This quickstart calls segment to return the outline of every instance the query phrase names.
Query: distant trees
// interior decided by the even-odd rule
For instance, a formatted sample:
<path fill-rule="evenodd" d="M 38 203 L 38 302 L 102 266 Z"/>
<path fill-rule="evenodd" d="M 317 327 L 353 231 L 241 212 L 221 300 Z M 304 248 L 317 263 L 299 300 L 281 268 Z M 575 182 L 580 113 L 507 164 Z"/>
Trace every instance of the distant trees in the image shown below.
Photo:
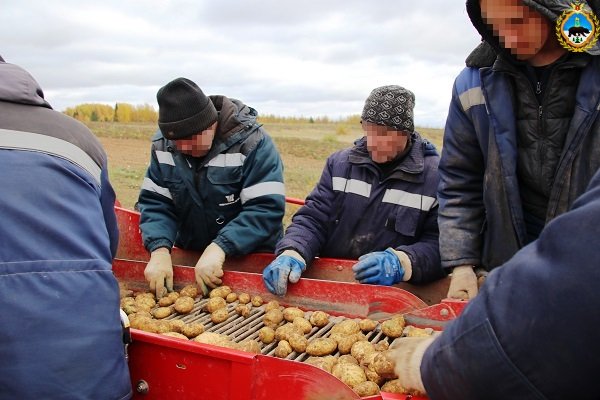
<path fill-rule="evenodd" d="M 94 103 L 87 103 L 67 108 L 63 113 L 83 122 L 120 122 L 124 123 L 133 122 L 151 122 L 156 123 L 158 119 L 158 114 L 154 107 L 148 104 L 138 105 L 133 105 L 126 103 L 116 103 L 114 108 L 110 105 Z"/>

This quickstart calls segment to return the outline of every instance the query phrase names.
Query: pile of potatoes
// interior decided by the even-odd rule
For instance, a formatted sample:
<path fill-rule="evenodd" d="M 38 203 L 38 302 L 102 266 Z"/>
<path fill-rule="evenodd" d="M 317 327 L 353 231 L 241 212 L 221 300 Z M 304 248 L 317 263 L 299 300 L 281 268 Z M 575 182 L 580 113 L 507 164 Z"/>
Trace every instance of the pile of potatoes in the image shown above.
<path fill-rule="evenodd" d="M 380 324 L 372 319 L 355 320 L 347 319 L 334 323 L 328 314 L 322 311 L 305 312 L 297 307 L 283 308 L 276 300 L 264 304 L 263 326 L 258 332 L 258 340 L 248 339 L 236 344 L 229 336 L 205 331 L 202 323 L 187 323 L 178 319 L 166 319 L 169 315 L 190 313 L 194 307 L 194 300 L 202 294 L 195 285 L 188 285 L 179 292 L 172 292 L 157 301 L 152 293 L 122 293 L 121 306 L 129 316 L 131 327 L 155 333 L 260 354 L 262 347 L 269 346 L 275 349 L 270 351 L 275 357 L 285 358 L 294 352 L 300 354 L 305 353 L 309 356 L 304 362 L 329 372 L 349 386 L 361 397 L 379 394 L 380 390 L 393 393 L 412 394 L 399 385 L 395 375 L 393 362 L 388 357 L 388 341 L 384 340 L 376 344 L 369 342 L 366 335 L 380 327 L 381 332 L 391 340 L 401 336 L 430 336 L 433 330 L 407 326 L 402 315 L 395 315 Z M 236 313 L 246 318 L 251 314 L 252 309 L 263 305 L 263 298 L 245 293 L 236 294 L 227 286 L 221 286 L 211 291 L 202 311 L 210 313 L 212 323 L 218 324 L 228 319 L 227 303 L 239 302 L 234 309 Z M 328 325 L 332 325 L 324 337 L 316 335 L 309 340 L 306 336 Z"/>

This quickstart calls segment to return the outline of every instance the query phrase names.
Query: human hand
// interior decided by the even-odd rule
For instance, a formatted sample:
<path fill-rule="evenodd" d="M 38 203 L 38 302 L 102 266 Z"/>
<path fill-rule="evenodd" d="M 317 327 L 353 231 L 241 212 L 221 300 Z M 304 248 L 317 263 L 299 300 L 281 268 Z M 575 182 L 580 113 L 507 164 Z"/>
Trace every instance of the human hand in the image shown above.
<path fill-rule="evenodd" d="M 475 297 L 478 292 L 478 280 L 474 271 L 474 267 L 470 265 L 456 266 L 452 272 L 451 281 L 447 297 L 456 299 L 469 300 Z"/>
<path fill-rule="evenodd" d="M 150 259 L 144 271 L 145 278 L 149 283 L 150 290 L 154 292 L 158 300 L 168 292 L 173 291 L 173 272 L 171 256 L 169 250 L 169 249 L 163 247 L 155 250 L 151 254 Z"/>
<path fill-rule="evenodd" d="M 410 260 L 407 255 L 403 252 L 389 248 L 384 251 L 372 252 L 364 255 L 360 257 L 358 262 L 352 267 L 356 279 L 361 283 L 383 285 L 390 285 L 409 279 L 411 274 L 405 274 L 405 266 L 412 271 Z"/>
<path fill-rule="evenodd" d="M 206 287 L 214 288 L 222 283 L 221 277 L 223 276 L 223 272 L 222 268 L 225 260 L 225 252 L 214 242 L 207 246 L 195 266 L 195 278 L 205 297 L 208 293 L 208 288 Z"/>
<path fill-rule="evenodd" d="M 287 291 L 287 282 L 296 283 L 300 279 L 302 272 L 304 272 L 306 268 L 306 264 L 302 256 L 297 252 L 293 250 L 285 250 L 263 270 L 263 280 L 268 290 L 272 293 L 283 297 Z"/>
<path fill-rule="evenodd" d="M 400 384 L 403 388 L 413 392 L 416 391 L 422 394 L 426 394 L 421 377 L 420 368 L 424 353 L 435 339 L 434 337 L 403 337 L 395 340 L 390 347 L 389 357 L 394 360 L 395 365 L 394 370 L 398 378 Z"/>

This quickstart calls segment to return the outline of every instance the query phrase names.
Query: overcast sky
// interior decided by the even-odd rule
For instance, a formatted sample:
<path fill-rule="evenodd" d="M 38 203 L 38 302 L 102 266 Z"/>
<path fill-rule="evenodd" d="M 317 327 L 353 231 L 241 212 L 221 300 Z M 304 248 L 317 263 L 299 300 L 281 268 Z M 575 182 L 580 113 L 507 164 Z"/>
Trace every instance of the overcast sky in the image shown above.
<path fill-rule="evenodd" d="M 278 0 L 110 0 L 88 1 L 0 0 L 0 53 L 7 61 L 23 66 L 38 80 L 48 101 L 58 110 L 85 102 L 147 104 L 157 107 L 155 94 L 162 85 L 179 76 L 191 78 L 208 94 L 221 94 L 240 99 L 263 114 L 341 117 L 360 113 L 365 99 L 374 87 L 396 83 L 410 89 L 416 94 L 415 123 L 420 126 L 442 127 L 445 120 L 453 82 L 470 50 L 479 43 L 479 37 L 468 19 L 463 0 L 308 0 L 300 1 Z"/>

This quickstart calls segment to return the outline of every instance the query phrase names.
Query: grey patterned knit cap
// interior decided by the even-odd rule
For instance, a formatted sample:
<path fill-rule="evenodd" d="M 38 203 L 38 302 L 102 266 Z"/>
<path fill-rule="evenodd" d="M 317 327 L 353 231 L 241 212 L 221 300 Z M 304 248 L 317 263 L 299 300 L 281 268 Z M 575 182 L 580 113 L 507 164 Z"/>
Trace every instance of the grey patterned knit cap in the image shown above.
<path fill-rule="evenodd" d="M 413 133 L 414 129 L 414 116 L 413 112 L 415 100 L 414 94 L 409 90 L 397 85 L 389 85 L 376 88 L 370 94 L 365 102 L 361 117 L 362 121 L 369 122 L 394 128 L 395 130 Z"/>

